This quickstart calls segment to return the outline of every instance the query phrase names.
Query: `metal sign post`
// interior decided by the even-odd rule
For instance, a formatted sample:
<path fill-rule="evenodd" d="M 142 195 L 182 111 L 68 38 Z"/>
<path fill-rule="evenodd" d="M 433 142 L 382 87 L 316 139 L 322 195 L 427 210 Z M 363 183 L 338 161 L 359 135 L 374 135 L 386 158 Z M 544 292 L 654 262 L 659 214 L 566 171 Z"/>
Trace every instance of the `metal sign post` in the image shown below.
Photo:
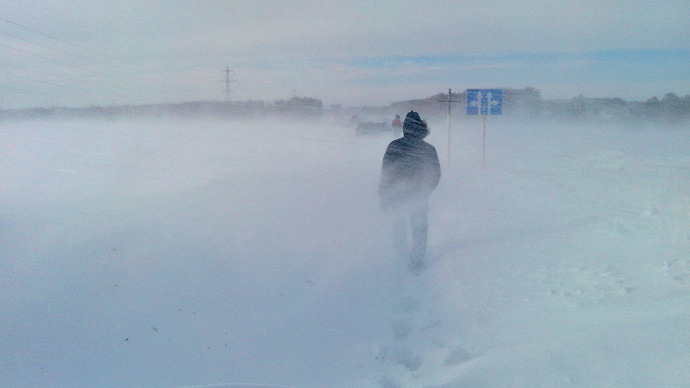
<path fill-rule="evenodd" d="M 486 167 L 486 115 L 482 115 L 483 119 L 482 132 L 482 166 Z"/>
<path fill-rule="evenodd" d="M 449 87 L 448 98 L 448 108 L 447 131 L 448 129 L 447 136 L 447 149 L 448 165 L 446 166 L 450 167 L 451 155 L 451 97 L 452 95 L 451 90 Z"/>
<path fill-rule="evenodd" d="M 502 115 L 502 97 L 503 93 L 502 89 L 467 89 L 466 93 L 467 97 L 467 115 L 476 115 L 480 114 L 483 116 L 482 133 L 482 155 L 483 165 L 486 165 L 486 117 L 492 115 Z"/>

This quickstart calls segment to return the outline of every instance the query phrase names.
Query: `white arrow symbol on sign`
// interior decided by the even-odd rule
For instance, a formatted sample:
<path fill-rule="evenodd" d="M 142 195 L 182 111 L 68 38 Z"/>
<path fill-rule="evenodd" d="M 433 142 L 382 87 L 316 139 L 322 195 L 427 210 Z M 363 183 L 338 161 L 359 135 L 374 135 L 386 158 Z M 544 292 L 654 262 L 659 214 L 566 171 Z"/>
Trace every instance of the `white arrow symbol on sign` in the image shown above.
<path fill-rule="evenodd" d="M 470 106 L 473 106 L 478 108 L 480 106 L 481 96 L 482 96 L 481 93 L 477 93 L 479 94 L 475 95 L 475 99 L 470 102 Z"/>
<path fill-rule="evenodd" d="M 489 116 L 491 113 L 491 108 L 500 104 L 498 100 L 493 100 L 492 97 L 493 97 L 491 92 L 490 91 L 487 95 L 488 101 L 488 105 L 487 109 Z"/>

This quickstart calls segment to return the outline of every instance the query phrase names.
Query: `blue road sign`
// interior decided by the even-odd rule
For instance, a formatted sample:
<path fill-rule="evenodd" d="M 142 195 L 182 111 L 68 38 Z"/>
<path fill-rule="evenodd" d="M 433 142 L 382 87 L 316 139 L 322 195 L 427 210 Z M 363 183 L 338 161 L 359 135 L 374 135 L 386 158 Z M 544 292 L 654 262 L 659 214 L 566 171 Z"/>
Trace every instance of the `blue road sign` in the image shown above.
<path fill-rule="evenodd" d="M 467 89 L 467 115 L 502 115 L 502 89 Z"/>

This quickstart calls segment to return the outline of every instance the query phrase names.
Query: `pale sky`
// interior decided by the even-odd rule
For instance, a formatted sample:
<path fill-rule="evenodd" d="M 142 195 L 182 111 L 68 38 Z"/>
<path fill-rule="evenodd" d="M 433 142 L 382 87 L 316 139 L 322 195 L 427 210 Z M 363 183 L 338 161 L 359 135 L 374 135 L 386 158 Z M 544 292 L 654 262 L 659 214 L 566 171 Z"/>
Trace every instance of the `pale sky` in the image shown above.
<path fill-rule="evenodd" d="M 310 1 L 78 0 L 1 0 L 0 15 L 0 109 L 29 107 L 109 105 L 180 102 L 195 100 L 225 100 L 225 67 L 232 69 L 231 99 L 272 101 L 297 96 L 320 98 L 325 104 L 388 106 L 391 102 L 426 97 L 452 89 L 458 93 L 468 88 L 536 87 L 545 98 L 616 97 L 641 101 L 670 92 L 683 96 L 690 93 L 690 1 L 611 0 L 585 1 L 534 0 L 528 1 L 339 1 L 322 0 Z"/>

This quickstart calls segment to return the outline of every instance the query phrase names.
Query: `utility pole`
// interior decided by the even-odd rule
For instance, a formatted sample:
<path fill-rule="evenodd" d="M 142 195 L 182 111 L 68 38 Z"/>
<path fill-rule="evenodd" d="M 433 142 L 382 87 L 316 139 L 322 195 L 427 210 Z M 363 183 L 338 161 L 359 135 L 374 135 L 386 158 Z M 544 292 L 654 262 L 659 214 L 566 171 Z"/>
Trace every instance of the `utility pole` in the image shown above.
<path fill-rule="evenodd" d="M 441 102 L 446 102 L 448 105 L 448 110 L 447 123 L 448 127 L 447 138 L 447 158 L 448 156 L 447 164 L 450 168 L 451 160 L 451 104 L 459 102 L 460 101 L 452 101 L 452 91 L 449 87 L 448 92 L 448 98 L 444 101 L 438 101 Z"/>

